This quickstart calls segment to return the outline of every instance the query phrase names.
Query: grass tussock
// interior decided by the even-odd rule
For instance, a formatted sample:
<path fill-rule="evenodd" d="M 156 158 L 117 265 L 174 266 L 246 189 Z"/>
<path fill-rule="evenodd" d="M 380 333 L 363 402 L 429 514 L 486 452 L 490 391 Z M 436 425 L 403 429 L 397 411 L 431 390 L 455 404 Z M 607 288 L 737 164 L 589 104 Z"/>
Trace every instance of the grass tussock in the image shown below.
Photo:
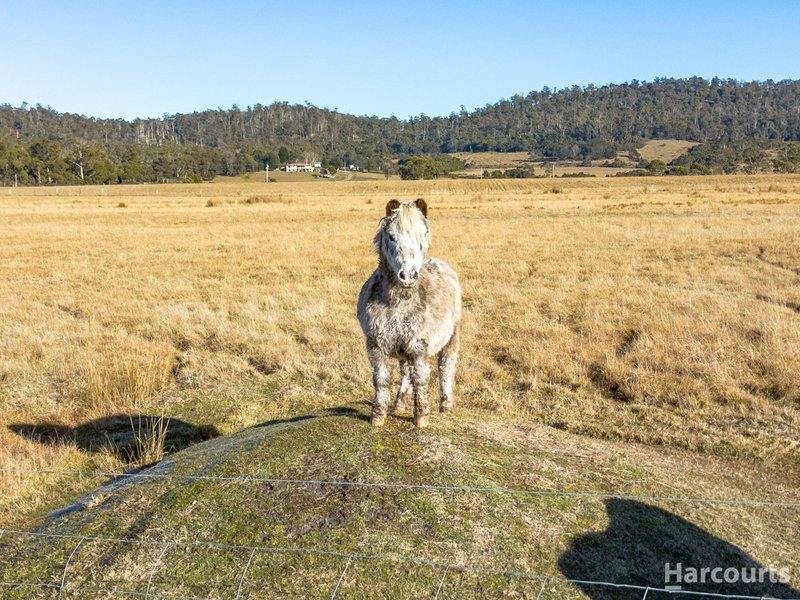
<path fill-rule="evenodd" d="M 166 450 L 166 444 L 170 421 L 168 417 L 161 415 L 155 419 L 144 419 L 140 416 L 136 417 L 130 415 L 130 423 L 135 445 L 134 455 L 130 458 L 141 464 L 146 465 L 158 462 L 164 458 Z"/>
<path fill-rule="evenodd" d="M 112 410 L 133 412 L 152 405 L 157 396 L 167 388 L 172 379 L 172 375 L 176 366 L 174 350 L 159 345 L 141 344 L 131 344 L 119 348 L 110 356 L 83 353 L 76 365 L 77 373 L 71 381 L 74 395 L 72 400 L 92 414 L 100 414 L 105 411 Z"/>

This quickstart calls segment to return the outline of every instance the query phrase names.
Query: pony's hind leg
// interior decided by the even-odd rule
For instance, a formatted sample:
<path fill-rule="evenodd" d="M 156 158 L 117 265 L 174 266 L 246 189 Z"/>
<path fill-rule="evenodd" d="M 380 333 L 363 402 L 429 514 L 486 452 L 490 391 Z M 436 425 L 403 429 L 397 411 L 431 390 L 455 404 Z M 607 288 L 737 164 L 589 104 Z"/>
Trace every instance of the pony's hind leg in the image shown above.
<path fill-rule="evenodd" d="M 452 410 L 454 406 L 454 379 L 456 370 L 460 344 L 460 337 L 459 326 L 457 326 L 450 340 L 440 352 L 438 356 L 438 368 L 440 391 L 440 412 L 444 412 Z"/>
<path fill-rule="evenodd" d="M 368 353 L 372 368 L 374 391 L 374 397 L 370 423 L 375 426 L 379 427 L 384 425 L 389 404 L 390 396 L 390 385 L 391 381 L 390 372 L 390 363 L 388 358 L 377 350 L 371 348 Z"/>
<path fill-rule="evenodd" d="M 414 423 L 417 427 L 422 428 L 428 426 L 430 408 L 428 400 L 427 389 L 430 376 L 430 368 L 425 354 L 421 354 L 414 357 L 411 367 L 411 378 L 413 387 L 414 401 Z"/>
<path fill-rule="evenodd" d="M 411 404 L 412 394 L 411 369 L 408 361 L 402 358 L 399 360 L 400 382 L 399 387 L 391 413 L 396 414 L 409 408 Z"/>

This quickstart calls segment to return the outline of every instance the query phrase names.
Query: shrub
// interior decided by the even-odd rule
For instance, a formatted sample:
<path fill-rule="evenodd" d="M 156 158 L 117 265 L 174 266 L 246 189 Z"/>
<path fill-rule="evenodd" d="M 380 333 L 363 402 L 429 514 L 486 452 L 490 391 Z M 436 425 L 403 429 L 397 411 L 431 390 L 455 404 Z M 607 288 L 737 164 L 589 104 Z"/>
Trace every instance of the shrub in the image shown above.
<path fill-rule="evenodd" d="M 402 163 L 398 168 L 402 180 L 437 179 L 441 173 L 441 167 L 435 159 L 429 157 L 413 156 Z"/>
<path fill-rule="evenodd" d="M 691 164 L 690 171 L 692 174 L 705 175 L 710 175 L 712 172 L 710 168 L 704 164 L 695 162 Z"/>
<path fill-rule="evenodd" d="M 503 170 L 494 170 L 492 171 L 484 170 L 483 174 L 483 178 L 531 178 L 535 177 L 533 166 L 525 165 L 526 166 L 512 168 Z"/>
<path fill-rule="evenodd" d="M 190 174 L 183 178 L 183 183 L 202 183 L 203 179 L 199 173 L 194 172 Z"/>
<path fill-rule="evenodd" d="M 604 166 L 612 168 L 624 168 L 628 166 L 628 163 L 620 158 L 621 157 L 617 157 L 611 162 L 607 162 Z"/>
<path fill-rule="evenodd" d="M 466 167 L 466 163 L 462 160 L 452 156 L 446 155 L 433 156 L 413 156 L 400 162 L 398 171 L 402 179 L 410 180 L 427 179 L 433 179 L 437 178 L 441 175 L 446 175 L 454 171 L 462 170 Z"/>
<path fill-rule="evenodd" d="M 684 176 L 689 175 L 689 169 L 685 166 L 671 166 L 666 172 L 667 175 L 674 176 Z"/>
<path fill-rule="evenodd" d="M 619 172 L 615 175 L 619 177 L 632 176 L 649 176 L 653 174 L 653 173 L 643 169 L 635 169 L 630 171 Z"/>

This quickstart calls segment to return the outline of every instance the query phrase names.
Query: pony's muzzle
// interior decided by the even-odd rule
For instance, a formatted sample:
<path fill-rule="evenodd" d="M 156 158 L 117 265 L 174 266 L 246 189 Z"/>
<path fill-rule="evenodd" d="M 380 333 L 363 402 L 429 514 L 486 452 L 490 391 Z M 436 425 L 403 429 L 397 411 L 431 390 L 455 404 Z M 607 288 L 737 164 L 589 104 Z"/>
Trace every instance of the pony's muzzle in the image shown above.
<path fill-rule="evenodd" d="M 419 277 L 419 271 L 415 269 L 414 271 L 400 270 L 398 273 L 398 278 L 403 286 L 409 287 L 415 284 Z"/>

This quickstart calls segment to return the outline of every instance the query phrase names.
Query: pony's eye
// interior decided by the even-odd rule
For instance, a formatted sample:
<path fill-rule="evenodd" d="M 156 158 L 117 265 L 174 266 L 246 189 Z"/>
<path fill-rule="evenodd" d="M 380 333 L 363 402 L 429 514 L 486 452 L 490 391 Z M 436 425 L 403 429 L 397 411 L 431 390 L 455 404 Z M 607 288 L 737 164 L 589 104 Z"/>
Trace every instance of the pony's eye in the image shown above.
<path fill-rule="evenodd" d="M 388 233 L 388 236 L 391 241 L 396 241 L 396 238 L 392 233 Z"/>

